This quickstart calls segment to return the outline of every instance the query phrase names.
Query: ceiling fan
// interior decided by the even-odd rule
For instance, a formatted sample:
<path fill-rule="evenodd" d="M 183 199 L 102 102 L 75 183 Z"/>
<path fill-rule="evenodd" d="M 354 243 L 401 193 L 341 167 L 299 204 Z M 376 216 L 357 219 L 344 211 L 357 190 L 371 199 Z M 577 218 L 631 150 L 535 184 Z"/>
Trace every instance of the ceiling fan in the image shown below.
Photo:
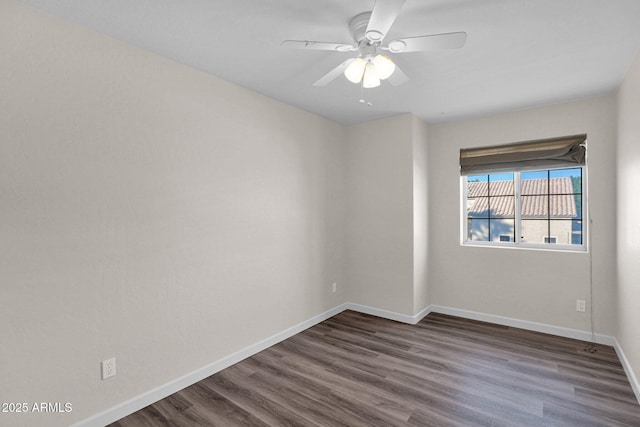
<path fill-rule="evenodd" d="M 392 85 L 397 86 L 405 83 L 408 79 L 407 75 L 399 69 L 389 56 L 380 53 L 380 51 L 387 51 L 393 54 L 460 48 L 466 43 L 466 32 L 456 32 L 395 39 L 391 41 L 386 45 L 382 44 L 385 37 L 403 7 L 405 0 L 376 0 L 372 11 L 361 13 L 352 18 L 349 24 L 349 28 L 355 43 L 340 43 L 300 40 L 285 40 L 281 45 L 288 48 L 312 50 L 324 50 L 342 52 L 360 51 L 358 57 L 347 59 L 315 82 L 313 86 L 325 86 L 342 74 L 350 81 L 357 84 L 362 83 L 363 88 L 373 88 L 381 85 L 381 80 L 387 79 Z"/>

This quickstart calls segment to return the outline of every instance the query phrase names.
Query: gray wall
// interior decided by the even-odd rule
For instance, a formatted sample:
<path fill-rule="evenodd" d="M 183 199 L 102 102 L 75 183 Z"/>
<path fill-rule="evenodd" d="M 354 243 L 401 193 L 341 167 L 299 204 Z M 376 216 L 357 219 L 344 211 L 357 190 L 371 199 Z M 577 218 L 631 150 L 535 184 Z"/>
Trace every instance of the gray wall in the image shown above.
<path fill-rule="evenodd" d="M 414 297 L 413 313 L 418 313 L 429 305 L 429 281 L 428 283 L 430 237 L 428 231 L 428 213 L 429 187 L 428 172 L 429 168 L 428 147 L 428 127 L 426 123 L 413 116 L 413 237 L 414 242 L 413 253 L 414 279 Z"/>
<path fill-rule="evenodd" d="M 347 127 L 347 217 L 346 225 L 347 245 L 346 274 L 348 285 L 348 300 L 369 306 L 409 314 L 413 311 L 413 235 L 412 146 L 411 115 L 401 115 L 393 118 Z"/>
<path fill-rule="evenodd" d="M 596 332 L 613 335 L 615 331 L 615 187 L 615 96 L 609 95 L 574 102 L 430 126 L 429 140 L 430 222 L 430 275 L 431 303 L 451 307 L 581 330 L 590 330 L 588 313 L 577 313 L 575 307 L 577 298 L 589 300 L 589 254 L 513 249 L 461 246 L 461 220 L 460 216 L 461 194 L 458 168 L 460 148 L 488 145 L 582 133 L 588 133 L 588 148 L 589 204 L 593 219 L 592 240 L 594 295 L 593 306 Z"/>
<path fill-rule="evenodd" d="M 427 148 L 427 125 L 409 113 L 395 117 L 349 126 L 346 135 L 347 212 L 346 221 L 346 253 L 345 274 L 348 285 L 347 301 L 411 316 L 428 306 L 427 247 L 427 201 L 428 197 L 427 180 L 428 159 Z"/>
<path fill-rule="evenodd" d="M 74 411 L 68 414 L 0 415 L 0 425 L 63 426 L 107 409 L 200 368 L 343 303 L 343 294 L 329 291 L 332 281 L 343 285 L 344 127 L 114 40 L 61 21 L 13 1 L 0 1 L 0 326 L 0 402 L 72 402 Z M 117 356 L 117 376 L 101 382 L 99 361 Z"/>
<path fill-rule="evenodd" d="M 618 298 L 617 305 L 618 321 L 617 338 L 637 378 L 640 374 L 640 335 L 638 326 L 640 325 L 640 224 L 638 214 L 640 210 L 640 120 L 640 54 L 638 54 L 627 73 L 625 80 L 619 91 L 618 105 L 619 111 L 617 175 L 618 183 L 618 201 L 617 208 L 618 228 L 617 232 L 618 242 L 617 250 L 618 256 Z M 636 390 L 637 395 L 640 395 L 640 390 Z"/>

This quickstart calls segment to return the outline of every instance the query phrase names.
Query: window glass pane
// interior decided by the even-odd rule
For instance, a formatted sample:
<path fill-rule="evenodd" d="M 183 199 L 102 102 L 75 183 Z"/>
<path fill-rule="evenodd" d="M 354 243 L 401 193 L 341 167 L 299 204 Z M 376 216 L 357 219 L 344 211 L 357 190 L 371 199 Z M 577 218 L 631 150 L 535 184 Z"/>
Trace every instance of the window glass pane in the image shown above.
<path fill-rule="evenodd" d="M 490 233 L 491 241 L 503 241 L 501 237 L 505 235 L 514 236 L 515 226 L 514 228 L 515 220 L 513 219 L 490 219 Z"/>
<path fill-rule="evenodd" d="M 501 196 L 514 195 L 514 173 L 503 173 L 501 174 L 493 174 L 489 175 L 489 196 Z"/>
<path fill-rule="evenodd" d="M 489 218 L 489 197 L 479 197 L 472 199 L 467 199 L 467 216 L 474 218 Z"/>
<path fill-rule="evenodd" d="M 549 186 L 548 177 L 548 171 L 537 171 L 533 172 L 521 172 L 521 195 L 540 195 L 547 194 Z"/>
<path fill-rule="evenodd" d="M 503 197 L 484 197 L 476 198 L 471 200 L 467 199 L 467 217 L 472 218 L 491 218 L 496 217 L 505 218 L 515 218 L 515 199 L 513 196 L 507 197 L 501 196 Z"/>
<path fill-rule="evenodd" d="M 553 195 L 549 196 L 550 212 L 550 219 L 571 219 L 579 217 L 579 211 L 576 205 L 576 196 L 569 194 L 562 195 Z"/>
<path fill-rule="evenodd" d="M 475 176 L 467 176 L 467 198 L 473 198 L 483 196 L 488 196 L 488 183 L 489 175 L 479 175 Z"/>
<path fill-rule="evenodd" d="M 572 242 L 579 239 L 581 245 L 581 231 L 575 237 L 573 228 L 574 226 L 574 221 L 570 220 L 550 220 L 550 234 L 558 239 L 556 243 L 565 245 L 576 244 Z"/>
<path fill-rule="evenodd" d="M 580 195 L 574 195 L 573 198 L 574 198 L 574 202 L 576 206 L 576 216 L 574 219 L 582 220 L 583 216 L 582 215 L 582 196 Z"/>
<path fill-rule="evenodd" d="M 544 219 L 548 218 L 548 210 L 549 196 L 521 196 L 521 217 L 524 219 L 535 219 L 539 218 Z"/>
<path fill-rule="evenodd" d="M 548 177 L 549 171 L 547 170 L 539 170 L 541 171 L 536 171 L 522 172 L 521 175 L 521 179 L 525 180 L 530 179 L 547 179 Z"/>
<path fill-rule="evenodd" d="M 502 196 L 500 197 L 490 197 L 488 202 L 490 210 L 489 208 L 490 217 L 493 218 L 497 217 L 502 218 L 515 218 L 515 198 L 512 196 L 506 197 Z"/>
<path fill-rule="evenodd" d="M 578 245 L 582 245 L 583 243 L 583 236 L 582 221 L 580 220 L 572 220 L 572 233 L 571 244 Z"/>
<path fill-rule="evenodd" d="M 489 241 L 489 221 L 486 219 L 468 219 L 468 240 L 477 241 Z"/>
<path fill-rule="evenodd" d="M 582 168 L 575 168 L 573 169 L 566 169 L 552 170 L 549 172 L 551 178 L 564 178 L 568 179 L 571 183 L 571 193 L 582 193 Z"/>
<path fill-rule="evenodd" d="M 527 220 L 523 219 L 521 222 L 521 241 L 528 243 L 544 243 L 544 239 L 549 236 L 548 231 L 549 224 L 547 220 Z"/>
<path fill-rule="evenodd" d="M 549 194 L 574 194 L 572 180 L 568 177 L 558 177 L 554 178 L 549 178 Z"/>

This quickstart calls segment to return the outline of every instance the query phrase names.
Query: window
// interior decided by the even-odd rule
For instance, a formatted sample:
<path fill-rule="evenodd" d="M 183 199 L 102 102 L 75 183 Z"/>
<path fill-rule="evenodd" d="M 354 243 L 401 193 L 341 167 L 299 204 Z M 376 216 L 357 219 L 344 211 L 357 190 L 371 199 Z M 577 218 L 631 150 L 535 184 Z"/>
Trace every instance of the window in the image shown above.
<path fill-rule="evenodd" d="M 532 247 L 565 250 L 586 250 L 585 227 L 586 222 L 583 217 L 586 202 L 585 191 L 584 136 L 578 136 L 477 149 L 461 150 L 461 161 L 463 204 L 462 244 L 500 246 Z M 573 159 L 568 160 L 556 155 L 556 164 L 570 166 L 550 168 L 549 142 L 565 144 L 563 150 L 571 150 Z M 537 164 L 530 147 L 540 150 L 540 144 L 544 144 L 546 152 Z M 530 145 L 523 157 L 521 151 L 524 144 Z M 483 159 L 479 151 L 492 153 Z M 466 163 L 469 168 L 465 170 L 464 154 L 469 156 Z M 526 164 L 519 161 L 519 157 L 526 158 Z M 508 154 L 501 158 L 497 151 Z M 582 152 L 576 155 L 576 145 Z M 547 166 L 535 168 L 538 163 Z M 489 157 L 491 161 L 482 163 Z"/>
<path fill-rule="evenodd" d="M 464 181 L 466 190 L 466 219 L 465 242 L 491 242 L 525 244 L 583 245 L 583 199 L 582 168 L 561 169 L 466 176 Z"/>

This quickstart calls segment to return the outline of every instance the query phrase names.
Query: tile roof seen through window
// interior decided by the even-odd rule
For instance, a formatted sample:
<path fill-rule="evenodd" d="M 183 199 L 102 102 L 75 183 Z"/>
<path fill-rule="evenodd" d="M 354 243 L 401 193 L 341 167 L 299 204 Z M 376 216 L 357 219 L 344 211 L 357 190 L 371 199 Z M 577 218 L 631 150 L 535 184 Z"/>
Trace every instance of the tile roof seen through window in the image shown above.
<path fill-rule="evenodd" d="M 549 214 L 549 204 L 551 218 L 577 218 L 578 212 L 571 179 L 567 177 L 547 179 L 525 179 L 521 181 L 522 204 L 521 215 L 523 219 L 532 218 L 547 218 Z M 467 182 L 467 208 L 469 217 L 504 217 L 511 218 L 515 217 L 514 181 L 496 181 L 494 182 Z"/>

